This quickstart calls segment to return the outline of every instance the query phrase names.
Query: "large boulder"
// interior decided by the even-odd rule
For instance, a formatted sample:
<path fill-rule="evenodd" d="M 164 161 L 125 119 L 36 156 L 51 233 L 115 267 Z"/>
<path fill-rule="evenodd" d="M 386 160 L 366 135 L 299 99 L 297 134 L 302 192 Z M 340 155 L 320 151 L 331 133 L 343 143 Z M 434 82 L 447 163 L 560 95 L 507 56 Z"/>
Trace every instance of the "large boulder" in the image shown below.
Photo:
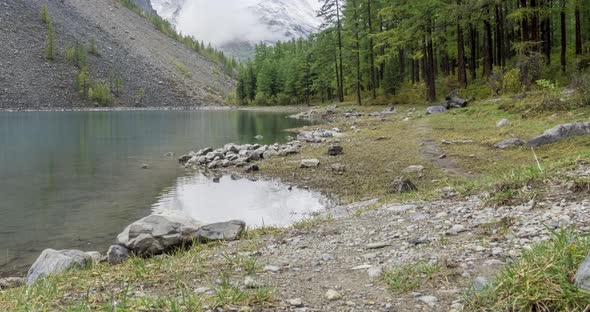
<path fill-rule="evenodd" d="M 579 123 L 562 124 L 546 131 L 542 134 L 534 138 L 528 142 L 528 145 L 534 147 L 555 143 L 565 139 L 573 136 L 584 135 L 590 134 L 590 122 L 583 122 Z"/>
<path fill-rule="evenodd" d="M 177 213 L 168 213 L 166 214 L 154 214 L 135 222 L 127 227 L 117 238 L 117 243 L 127 248 L 138 256 L 147 257 L 164 253 L 171 250 L 191 244 L 195 238 L 198 230 L 202 224 L 187 216 Z"/>
<path fill-rule="evenodd" d="M 428 115 L 432 115 L 436 114 L 443 113 L 447 112 L 447 108 L 443 106 L 439 105 L 440 106 L 431 106 L 427 108 L 426 113 Z"/>
<path fill-rule="evenodd" d="M 575 285 L 581 288 L 586 290 L 590 290 L 590 253 L 585 260 L 578 269 L 575 276 Z"/>
<path fill-rule="evenodd" d="M 45 277 L 49 275 L 61 273 L 73 268 L 84 268 L 89 267 L 92 263 L 92 258 L 85 252 L 77 250 L 63 250 L 45 249 L 39 257 L 28 271 L 26 281 L 27 285 L 31 285 L 37 280 Z"/>
<path fill-rule="evenodd" d="M 245 222 L 237 220 L 233 220 L 231 221 L 211 224 L 203 226 L 197 231 L 197 238 L 201 241 L 221 241 L 219 240 L 232 241 L 238 239 L 241 233 L 245 230 L 246 226 Z"/>

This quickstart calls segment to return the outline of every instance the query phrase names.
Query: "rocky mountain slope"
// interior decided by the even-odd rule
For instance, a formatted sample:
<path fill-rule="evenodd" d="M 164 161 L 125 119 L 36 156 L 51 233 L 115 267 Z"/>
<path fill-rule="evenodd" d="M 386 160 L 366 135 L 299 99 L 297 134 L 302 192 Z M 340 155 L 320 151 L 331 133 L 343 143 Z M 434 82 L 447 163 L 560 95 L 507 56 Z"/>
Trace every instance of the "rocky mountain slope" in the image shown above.
<path fill-rule="evenodd" d="M 98 106 L 94 102 L 81 97 L 74 86 L 80 69 L 65 60 L 66 49 L 78 43 L 88 46 L 91 40 L 95 41 L 99 55 L 88 54 L 88 67 L 90 79 L 95 81 L 112 82 L 114 76 L 122 78 L 123 89 L 110 105 L 119 106 L 166 107 L 191 106 L 222 103 L 227 93 L 233 89 L 234 80 L 224 73 L 222 67 L 202 57 L 159 31 L 146 19 L 122 6 L 117 1 L 103 0 L 96 1 L 76 0 L 47 1 L 48 9 L 55 31 L 55 61 L 47 61 L 44 57 L 47 34 L 47 27 L 40 18 L 42 1 L 28 0 L 18 1 L 0 0 L 0 7 L 0 94 L 0 109 L 41 109 L 87 107 Z"/>

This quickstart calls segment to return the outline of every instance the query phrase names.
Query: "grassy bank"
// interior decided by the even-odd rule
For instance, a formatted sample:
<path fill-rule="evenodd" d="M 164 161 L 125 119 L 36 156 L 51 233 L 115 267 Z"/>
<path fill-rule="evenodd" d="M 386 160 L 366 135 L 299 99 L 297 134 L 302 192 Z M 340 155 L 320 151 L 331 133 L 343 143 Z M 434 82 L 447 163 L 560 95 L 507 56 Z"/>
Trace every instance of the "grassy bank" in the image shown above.
<path fill-rule="evenodd" d="M 464 109 L 452 110 L 448 113 L 425 117 L 425 106 L 415 105 L 396 105 L 397 114 L 383 117 L 365 117 L 348 119 L 340 117 L 326 127 L 337 127 L 346 133 L 340 140 L 345 153 L 337 157 L 330 157 L 326 154 L 329 143 L 307 145 L 301 155 L 264 161 L 260 175 L 279 177 L 283 180 L 338 195 L 348 203 L 368 197 L 380 197 L 388 201 L 397 201 L 415 198 L 426 199 L 439 198 L 441 188 L 452 186 L 464 196 L 486 191 L 491 193 L 490 204 L 507 204 L 520 200 L 531 199 L 532 194 L 522 194 L 517 191 L 526 185 L 542 184 L 553 179 L 560 179 L 563 171 L 575 167 L 577 162 L 590 160 L 590 141 L 584 136 L 574 137 L 555 144 L 540 147 L 534 150 L 524 147 L 501 150 L 494 147 L 496 143 L 509 138 L 520 138 L 526 141 L 548 129 L 563 123 L 585 121 L 590 118 L 590 108 L 547 112 L 526 116 L 519 112 L 504 109 L 505 103 L 513 103 L 517 106 L 542 101 L 542 95 L 533 95 L 521 100 L 507 98 L 492 102 L 480 101 Z M 403 174 L 411 178 L 418 187 L 419 192 L 395 196 L 388 194 L 388 186 L 394 178 Z M 339 112 L 353 110 L 364 114 L 383 110 L 382 106 L 360 107 L 346 104 L 339 107 Z M 318 158 L 323 164 L 317 169 L 298 169 L 299 159 Z M 402 170 L 413 165 L 425 166 L 425 170 L 419 173 L 404 174 Z M 348 169 L 342 174 L 332 172 L 332 164 L 344 164 Z M 500 128 L 496 127 L 497 122 L 504 118 L 510 120 L 510 125 Z"/>

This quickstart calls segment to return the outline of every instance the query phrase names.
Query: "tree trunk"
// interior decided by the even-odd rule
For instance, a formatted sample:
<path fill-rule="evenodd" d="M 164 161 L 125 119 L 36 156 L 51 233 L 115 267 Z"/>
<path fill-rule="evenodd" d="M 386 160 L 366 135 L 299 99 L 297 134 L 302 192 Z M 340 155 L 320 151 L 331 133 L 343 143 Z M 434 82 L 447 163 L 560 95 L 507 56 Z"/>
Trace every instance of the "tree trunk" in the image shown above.
<path fill-rule="evenodd" d="M 477 79 L 476 67 L 477 57 L 476 53 L 477 49 L 477 33 L 473 25 L 470 25 L 470 48 L 471 52 L 470 61 L 470 67 L 471 77 L 472 81 Z"/>
<path fill-rule="evenodd" d="M 562 71 L 565 72 L 566 70 L 566 59 L 567 47 L 566 20 L 565 5 L 563 2 L 562 7 L 560 14 L 561 26 L 561 63 Z"/>
<path fill-rule="evenodd" d="M 459 23 L 457 26 L 457 38 L 458 38 L 457 42 L 458 46 L 458 74 L 457 72 L 458 77 L 458 81 L 461 87 L 466 88 L 467 86 L 467 79 L 465 59 L 464 37 L 463 30 Z"/>
<path fill-rule="evenodd" d="M 521 24 L 521 41 L 524 42 L 528 41 L 530 40 L 528 23 L 528 19 L 526 17 L 522 19 Z M 524 9 L 528 8 L 527 7 L 527 1 L 525 0 L 521 0 L 520 3 L 520 7 Z"/>
<path fill-rule="evenodd" d="M 548 17 L 544 17 L 541 23 L 541 27 L 542 39 L 543 42 L 542 47 L 543 53 L 545 56 L 545 60 L 547 65 L 551 65 L 551 54 L 552 50 L 551 35 L 551 20 L 550 16 L 546 16 Z"/>
<path fill-rule="evenodd" d="M 361 79 L 360 56 L 360 43 L 359 32 L 358 13 L 358 9 L 356 0 L 352 0 L 352 5 L 354 10 L 354 14 L 353 18 L 354 22 L 354 28 L 355 44 L 354 44 L 356 68 L 356 89 L 357 103 L 359 106 L 362 105 L 361 92 Z"/>
<path fill-rule="evenodd" d="M 405 60 L 404 51 L 401 47 L 399 50 L 398 48 L 399 63 L 399 67 L 400 81 L 404 82 L 405 70 Z"/>
<path fill-rule="evenodd" d="M 575 30 L 576 44 L 576 54 L 578 55 L 582 54 L 582 40 L 581 21 L 580 4 L 576 0 L 575 15 L 575 26 L 576 32 Z"/>
<path fill-rule="evenodd" d="M 533 49 L 534 51 L 538 51 L 539 33 L 539 17 L 538 13 L 536 9 L 537 5 L 537 0 L 530 0 L 530 6 L 534 13 L 533 14 L 531 21 L 531 39 L 534 43 Z"/>
<path fill-rule="evenodd" d="M 377 86 L 376 81 L 375 72 L 374 51 L 372 34 L 373 32 L 371 5 L 372 0 L 367 0 L 368 25 L 369 29 L 369 48 L 370 70 L 370 76 L 372 96 L 373 99 L 376 99 L 376 90 Z"/>
<path fill-rule="evenodd" d="M 425 80 L 427 87 L 427 101 L 433 103 L 436 99 L 435 73 L 434 54 L 434 50 L 432 34 L 433 31 L 432 26 L 432 22 L 430 19 L 428 22 L 427 33 L 426 38 L 423 39 L 424 56 L 425 62 L 425 67 L 424 71 L 425 75 Z"/>
<path fill-rule="evenodd" d="M 344 98 L 343 77 L 343 64 L 342 41 L 342 26 L 340 16 L 340 7 L 339 0 L 336 0 L 336 4 L 337 14 L 336 13 L 337 19 L 337 29 L 339 56 L 339 100 L 340 102 L 344 102 Z"/>
<path fill-rule="evenodd" d="M 486 10 L 488 17 L 487 19 L 484 19 L 484 57 L 483 76 L 487 78 L 492 74 L 493 68 L 493 51 L 492 30 L 491 23 L 489 19 L 489 8 Z"/>
<path fill-rule="evenodd" d="M 504 66 L 503 59 L 503 49 L 504 51 L 503 44 L 503 26 L 502 9 L 501 5 L 495 5 L 495 18 L 496 16 L 495 25 L 495 35 L 496 57 L 494 58 L 496 66 Z"/>

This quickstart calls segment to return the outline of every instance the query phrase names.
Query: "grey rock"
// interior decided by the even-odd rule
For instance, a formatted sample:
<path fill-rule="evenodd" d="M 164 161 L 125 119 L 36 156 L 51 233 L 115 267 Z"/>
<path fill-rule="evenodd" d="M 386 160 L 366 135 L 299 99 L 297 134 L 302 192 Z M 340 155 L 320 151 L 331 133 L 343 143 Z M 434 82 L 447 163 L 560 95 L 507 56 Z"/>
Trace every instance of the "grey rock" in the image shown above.
<path fill-rule="evenodd" d="M 333 156 L 337 156 L 343 153 L 343 149 L 342 146 L 335 144 L 331 144 L 328 148 L 328 155 Z"/>
<path fill-rule="evenodd" d="M 390 193 L 396 194 L 400 194 L 409 192 L 413 192 L 418 190 L 411 180 L 405 177 L 397 177 L 391 184 L 389 190 Z"/>
<path fill-rule="evenodd" d="M 127 248 L 120 245 L 113 245 L 109 247 L 107 254 L 107 260 L 109 264 L 115 265 L 121 263 L 125 261 L 129 258 L 129 251 Z"/>
<path fill-rule="evenodd" d="M 201 224 L 189 217 L 178 213 L 174 213 L 170 212 L 165 214 L 154 214 L 135 222 L 127 227 L 117 238 L 117 244 L 124 246 L 137 255 L 145 257 L 161 254 L 176 248 L 190 245 L 196 236 Z"/>
<path fill-rule="evenodd" d="M 184 156 L 180 156 L 178 160 L 180 164 L 184 164 L 188 162 L 192 157 L 193 159 L 193 156 L 187 155 L 182 155 Z"/>
<path fill-rule="evenodd" d="M 511 123 L 510 122 L 508 119 L 503 119 L 499 121 L 496 125 L 497 128 L 499 128 L 507 126 Z"/>
<path fill-rule="evenodd" d="M 584 262 L 581 264 L 576 273 L 575 278 L 575 285 L 581 288 L 586 290 L 590 290 L 590 253 L 586 258 Z"/>
<path fill-rule="evenodd" d="M 263 268 L 263 272 L 271 272 L 276 273 L 280 271 L 280 268 L 277 266 L 271 265 L 267 265 Z"/>
<path fill-rule="evenodd" d="M 9 277 L 7 278 L 0 278 L 0 290 L 5 290 L 20 287 L 25 285 L 26 281 L 24 278 L 16 277 Z"/>
<path fill-rule="evenodd" d="M 296 298 L 294 299 L 289 299 L 288 302 L 290 306 L 297 307 L 302 307 L 303 305 L 302 299 L 300 298 Z"/>
<path fill-rule="evenodd" d="M 367 275 L 368 273 L 369 277 L 374 278 L 380 277 L 383 273 L 383 268 L 380 266 L 373 266 L 367 270 Z"/>
<path fill-rule="evenodd" d="M 489 282 L 485 277 L 481 277 L 481 276 L 475 279 L 471 286 L 471 288 L 473 291 L 480 292 L 484 290 L 489 284 Z"/>
<path fill-rule="evenodd" d="M 435 297 L 430 295 L 424 295 L 426 296 L 421 296 L 417 298 L 417 300 L 429 306 L 435 306 L 438 302 L 438 298 Z"/>
<path fill-rule="evenodd" d="M 391 246 L 391 244 L 384 242 L 377 242 L 375 243 L 370 243 L 366 245 L 366 248 L 369 249 L 380 249 Z"/>
<path fill-rule="evenodd" d="M 526 144 L 523 140 L 516 138 L 511 138 L 502 141 L 496 144 L 495 147 L 501 149 L 505 149 L 511 147 L 518 146 L 522 146 Z"/>
<path fill-rule="evenodd" d="M 269 159 L 280 156 L 279 155 L 279 152 L 275 150 L 272 149 L 266 150 L 262 155 L 263 158 L 265 159 Z"/>
<path fill-rule="evenodd" d="M 555 127 L 546 131 L 542 134 L 532 139 L 528 143 L 528 145 L 534 147 L 555 143 L 573 136 L 584 135 L 590 134 L 590 122 L 582 122 L 580 123 L 575 123 L 563 124 Z"/>
<path fill-rule="evenodd" d="M 245 172 L 248 173 L 258 172 L 260 169 L 258 165 L 250 165 L 245 168 Z"/>
<path fill-rule="evenodd" d="M 444 113 L 448 111 L 446 107 L 442 106 L 438 105 L 440 106 L 431 106 L 427 108 L 426 113 L 428 115 L 432 115 L 442 113 Z"/>
<path fill-rule="evenodd" d="M 455 225 L 450 229 L 447 231 L 447 235 L 454 236 L 458 235 L 460 233 L 467 231 L 467 230 L 464 225 L 458 224 L 456 225 Z"/>
<path fill-rule="evenodd" d="M 196 236 L 199 240 L 204 241 L 219 241 L 223 240 L 228 241 L 232 241 L 238 239 L 239 235 L 245 230 L 246 226 L 245 222 L 237 220 L 231 220 L 233 221 L 226 222 L 216 223 L 203 226 L 196 231 Z"/>
<path fill-rule="evenodd" d="M 407 174 L 413 173 L 417 173 L 421 172 L 425 169 L 424 166 L 418 165 L 413 165 L 406 168 L 401 172 Z"/>
<path fill-rule="evenodd" d="M 316 168 L 320 165 L 320 161 L 317 159 L 303 159 L 302 161 L 301 159 L 300 167 L 303 168 Z"/>
<path fill-rule="evenodd" d="M 253 276 L 246 276 L 244 282 L 245 287 L 251 289 L 261 288 L 265 286 L 260 282 L 256 280 Z"/>
<path fill-rule="evenodd" d="M 329 300 L 330 301 L 334 301 L 339 300 L 343 297 L 342 296 L 340 293 L 333 289 L 329 289 L 325 294 L 325 298 Z"/>
<path fill-rule="evenodd" d="M 92 263 L 92 258 L 83 251 L 75 250 L 61 250 L 47 249 L 43 251 L 39 257 L 28 271 L 26 285 L 31 285 L 37 280 L 50 275 L 61 273 L 73 268 L 84 268 L 89 267 Z"/>
<path fill-rule="evenodd" d="M 103 259 L 104 258 L 100 252 L 94 251 L 90 251 L 92 252 L 86 252 L 86 254 L 90 256 L 94 265 L 99 264 Z"/>
<path fill-rule="evenodd" d="M 331 167 L 332 171 L 336 173 L 341 174 L 345 172 L 346 172 L 346 166 L 338 163 L 339 164 L 332 164 Z"/>

